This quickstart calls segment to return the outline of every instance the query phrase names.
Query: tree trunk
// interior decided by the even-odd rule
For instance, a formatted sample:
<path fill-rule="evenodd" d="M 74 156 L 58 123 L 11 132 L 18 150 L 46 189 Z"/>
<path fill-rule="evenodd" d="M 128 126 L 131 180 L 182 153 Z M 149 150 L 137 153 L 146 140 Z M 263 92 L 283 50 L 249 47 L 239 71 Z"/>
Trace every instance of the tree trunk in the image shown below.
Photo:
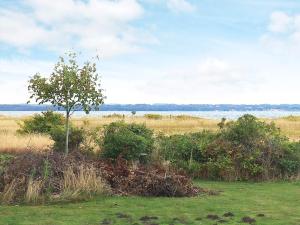
<path fill-rule="evenodd" d="M 68 112 L 66 114 L 65 132 L 66 132 L 65 147 L 65 154 L 67 155 L 69 151 L 69 118 L 70 116 Z"/>
<path fill-rule="evenodd" d="M 189 167 L 190 169 L 192 164 L 193 158 L 193 149 L 192 149 L 190 154 Z"/>

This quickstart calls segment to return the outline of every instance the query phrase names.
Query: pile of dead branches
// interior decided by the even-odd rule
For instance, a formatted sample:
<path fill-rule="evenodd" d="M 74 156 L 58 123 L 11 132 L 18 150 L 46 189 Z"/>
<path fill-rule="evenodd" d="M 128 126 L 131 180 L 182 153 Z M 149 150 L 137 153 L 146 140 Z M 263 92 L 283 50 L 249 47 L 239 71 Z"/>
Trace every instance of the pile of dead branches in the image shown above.
<path fill-rule="evenodd" d="M 167 169 L 162 166 L 158 165 L 146 165 L 148 166 L 137 165 L 133 166 L 129 165 L 127 161 L 119 159 L 117 162 L 108 164 L 102 164 L 102 170 L 104 179 L 109 183 L 116 194 L 127 195 L 152 196 L 179 197 L 194 196 L 198 194 L 200 189 L 193 186 L 192 181 L 189 177 L 176 171 L 171 169 Z"/>
<path fill-rule="evenodd" d="M 29 191 L 29 187 L 32 188 L 32 184 L 39 186 L 34 189 L 42 196 L 47 195 L 61 195 L 64 191 L 63 183 L 66 178 L 66 171 L 71 172 L 75 177 L 79 177 L 82 167 L 88 171 L 95 170 L 95 179 L 101 179 L 109 188 L 113 194 L 120 195 L 154 196 L 177 197 L 194 196 L 198 193 L 200 189 L 193 186 L 191 179 L 184 174 L 158 164 L 141 165 L 137 164 L 133 164 L 123 159 L 119 159 L 116 161 L 112 161 L 88 157 L 79 152 L 74 152 L 68 156 L 55 152 L 47 154 L 28 153 L 28 152 L 14 157 L 7 166 L 0 178 L 3 182 L 0 188 L 0 193 L 13 193 L 9 198 L 9 202 L 21 202 Z"/>

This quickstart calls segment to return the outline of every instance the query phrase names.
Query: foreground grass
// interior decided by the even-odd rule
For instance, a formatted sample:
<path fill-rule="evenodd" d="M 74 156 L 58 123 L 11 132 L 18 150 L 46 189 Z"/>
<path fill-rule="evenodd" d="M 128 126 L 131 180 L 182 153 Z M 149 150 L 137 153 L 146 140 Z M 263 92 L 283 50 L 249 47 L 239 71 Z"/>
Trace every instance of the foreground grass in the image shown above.
<path fill-rule="evenodd" d="M 221 121 L 217 120 L 212 120 L 189 116 L 164 116 L 159 119 L 151 119 L 141 116 L 127 116 L 123 117 L 122 115 L 112 115 L 114 116 L 98 117 L 94 116 L 88 117 L 73 117 L 72 122 L 77 126 L 82 126 L 92 128 L 109 124 L 109 123 L 123 119 L 128 122 L 143 123 L 148 127 L 152 129 L 157 133 L 162 132 L 165 134 L 174 134 L 192 132 L 200 131 L 204 129 L 209 130 L 217 130 L 218 128 L 217 124 Z M 18 125 L 25 117 L 14 117 L 0 116 L 0 152 L 19 152 L 31 150 L 39 151 L 43 151 L 49 148 L 53 144 L 48 136 L 38 135 L 19 136 L 16 132 L 19 127 Z M 300 117 L 295 117 L 291 116 L 289 117 L 274 119 L 264 119 L 268 122 L 275 122 L 276 126 L 280 127 L 283 133 L 288 136 L 291 140 L 300 140 Z"/>
<path fill-rule="evenodd" d="M 241 217 L 248 216 L 257 220 L 255 224 L 270 225 L 284 225 L 282 224 L 296 225 L 300 224 L 300 183 L 290 183 L 286 182 L 274 183 L 237 183 L 215 182 L 198 181 L 197 184 L 205 188 L 221 190 L 224 191 L 220 195 L 214 196 L 200 196 L 192 198 L 152 198 L 130 197 L 100 197 L 88 202 L 61 204 L 56 204 L 44 206 L 0 206 L 0 224 L 12 224 L 16 225 L 21 224 L 55 225 L 64 224 L 68 225 L 99 224 L 189 224 L 216 224 L 218 220 L 214 220 L 206 219 L 207 215 L 217 215 L 220 217 L 227 212 L 232 212 L 235 216 L 231 218 L 224 218 L 227 222 L 222 224 L 241 224 Z M 148 221 L 139 219 L 146 216 L 158 217 Z M 257 217 L 257 214 L 264 214 L 264 217 Z"/>

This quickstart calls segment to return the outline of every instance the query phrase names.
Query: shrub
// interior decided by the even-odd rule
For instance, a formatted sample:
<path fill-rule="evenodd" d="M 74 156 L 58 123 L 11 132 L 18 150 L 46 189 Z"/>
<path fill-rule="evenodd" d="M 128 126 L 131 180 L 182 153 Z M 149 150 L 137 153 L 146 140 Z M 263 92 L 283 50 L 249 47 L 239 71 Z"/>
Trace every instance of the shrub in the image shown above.
<path fill-rule="evenodd" d="M 52 128 L 57 126 L 61 126 L 64 125 L 64 117 L 63 115 L 58 113 L 54 113 L 53 111 L 46 111 L 48 112 L 43 112 L 40 114 L 36 114 L 31 118 L 23 120 L 23 124 L 20 124 L 20 129 L 17 131 L 22 134 L 36 133 L 45 134 L 49 134 Z"/>
<path fill-rule="evenodd" d="M 65 127 L 63 126 L 55 126 L 57 127 L 53 127 L 50 131 L 50 134 L 51 138 L 54 142 L 53 149 L 56 151 L 63 152 L 65 149 L 65 137 L 66 139 L 65 132 Z M 72 126 L 70 127 L 69 140 L 69 149 L 70 151 L 79 149 L 80 145 L 84 140 L 84 130 L 81 128 L 77 128 Z"/>
<path fill-rule="evenodd" d="M 164 160 L 168 160 L 174 165 L 178 167 L 183 168 L 191 174 L 196 174 L 199 167 L 197 164 L 205 162 L 206 160 L 203 155 L 202 152 L 204 148 L 213 141 L 216 135 L 211 132 L 207 131 L 202 131 L 202 132 L 182 134 L 178 134 L 169 136 L 161 136 L 158 138 L 159 154 L 163 156 Z"/>
<path fill-rule="evenodd" d="M 283 177 L 289 177 L 291 174 L 295 176 L 300 175 L 300 142 L 295 142 L 293 143 L 288 143 L 286 147 L 285 149 L 284 147 L 284 153 L 282 157 L 279 162 L 279 164 Z"/>
<path fill-rule="evenodd" d="M 142 158 L 147 161 L 152 151 L 154 142 L 152 130 L 148 129 L 145 125 L 135 124 L 127 124 L 123 122 L 113 122 L 104 128 L 104 135 L 102 144 L 102 156 L 106 158 L 116 159 L 120 157 L 129 160 L 138 160 Z"/>
<path fill-rule="evenodd" d="M 65 136 L 66 138 L 65 129 L 65 123 L 63 114 L 55 113 L 52 111 L 47 111 L 40 114 L 36 114 L 31 118 L 25 120 L 18 131 L 19 133 L 24 134 L 34 133 L 49 134 L 54 143 L 53 149 L 56 151 L 60 151 L 63 152 L 65 148 Z M 84 140 L 84 130 L 81 128 L 77 128 L 70 125 L 69 142 L 69 146 L 70 150 L 78 149 L 80 145 Z"/>
<path fill-rule="evenodd" d="M 200 119 L 200 117 L 189 115 L 178 115 L 174 116 L 176 118 L 174 119 L 181 120 L 196 120 Z"/>
<path fill-rule="evenodd" d="M 144 117 L 148 119 L 158 120 L 163 118 L 163 116 L 159 114 L 145 114 Z"/>
<path fill-rule="evenodd" d="M 225 124 L 221 129 L 216 139 L 203 151 L 203 155 L 208 159 L 204 166 L 206 175 L 209 177 L 219 178 L 227 180 L 265 180 L 277 178 L 280 178 L 285 171 L 280 167 L 280 163 L 287 153 L 288 149 L 288 139 L 280 133 L 280 131 L 273 123 L 269 124 L 261 121 L 251 115 L 244 115 L 236 121 Z"/>
<path fill-rule="evenodd" d="M 123 118 L 124 120 L 125 115 L 123 114 L 112 113 L 114 114 L 104 115 L 103 114 L 103 118 L 113 118 L 122 119 Z"/>
<path fill-rule="evenodd" d="M 233 180 L 264 180 L 288 178 L 294 178 L 300 175 L 300 143 L 289 142 L 288 138 L 282 135 L 279 129 L 272 123 L 263 122 L 251 115 L 244 115 L 237 120 L 226 123 L 224 118 L 219 125 L 220 129 L 217 133 L 205 132 L 201 132 L 181 135 L 161 136 L 158 139 L 159 152 L 167 160 L 177 167 L 183 169 L 193 176 L 210 179 Z"/>

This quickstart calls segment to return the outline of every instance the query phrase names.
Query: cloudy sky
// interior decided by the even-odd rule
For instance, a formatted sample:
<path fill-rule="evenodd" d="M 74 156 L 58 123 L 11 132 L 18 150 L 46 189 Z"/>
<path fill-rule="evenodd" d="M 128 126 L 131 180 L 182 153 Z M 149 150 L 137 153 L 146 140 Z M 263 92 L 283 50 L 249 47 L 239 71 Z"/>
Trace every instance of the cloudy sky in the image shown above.
<path fill-rule="evenodd" d="M 70 50 L 82 52 L 81 61 L 98 54 L 100 58 L 98 69 L 107 98 L 106 103 L 245 103 L 251 104 L 268 103 L 300 103 L 300 0 L 139 0 L 0 0 L 0 104 L 24 103 L 28 100 L 27 87 L 27 80 L 38 71 L 48 77 L 59 56 Z"/>

